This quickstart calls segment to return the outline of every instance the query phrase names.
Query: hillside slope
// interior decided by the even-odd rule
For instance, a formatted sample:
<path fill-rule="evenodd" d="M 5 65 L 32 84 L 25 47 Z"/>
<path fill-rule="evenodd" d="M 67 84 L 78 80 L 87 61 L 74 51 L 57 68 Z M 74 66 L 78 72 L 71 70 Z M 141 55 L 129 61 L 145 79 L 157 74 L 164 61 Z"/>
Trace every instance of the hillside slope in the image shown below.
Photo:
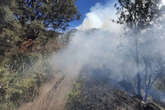
<path fill-rule="evenodd" d="M 66 110 L 165 110 L 165 109 L 164 109 L 154 102 L 146 103 L 141 100 L 137 97 L 135 96 L 131 96 L 125 92 L 124 92 L 113 86 L 108 82 L 110 81 L 106 81 L 106 76 L 103 77 L 105 78 L 93 78 L 86 74 L 87 75 L 81 75 L 79 79 L 75 84 L 73 89 L 70 95 L 66 106 Z"/>

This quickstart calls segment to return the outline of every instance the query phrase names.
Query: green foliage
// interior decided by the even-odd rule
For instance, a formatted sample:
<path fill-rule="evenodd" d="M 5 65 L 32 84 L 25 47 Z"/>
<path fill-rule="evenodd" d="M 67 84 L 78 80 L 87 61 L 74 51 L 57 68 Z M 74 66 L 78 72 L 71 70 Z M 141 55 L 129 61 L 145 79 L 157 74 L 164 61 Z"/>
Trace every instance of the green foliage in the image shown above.
<path fill-rule="evenodd" d="M 17 54 L 19 53 L 11 55 L 9 57 L 4 59 L 4 61 L 2 62 L 5 67 L 7 67 L 10 71 L 20 73 L 24 72 L 31 68 L 35 63 L 38 59 L 38 56 L 31 55 L 25 54 L 21 55 L 23 54 Z"/>
<path fill-rule="evenodd" d="M 76 20 L 80 18 L 80 15 L 75 4 L 75 0 L 9 0 L 5 1 L 5 2 L 1 0 L 0 3 L 0 17 L 1 15 L 0 22 L 0 32 L 1 32 L 3 28 L 9 28 L 13 22 L 18 22 L 13 25 L 14 27 L 18 24 L 22 26 L 20 30 L 22 35 L 18 36 L 23 39 L 31 39 L 33 40 L 40 36 L 40 32 L 44 30 L 51 29 L 55 30 L 56 31 L 61 31 L 65 30 L 68 25 L 69 27 L 69 22 Z"/>
<path fill-rule="evenodd" d="M 25 103 L 31 101 L 38 95 L 39 91 L 39 87 L 45 82 L 49 80 L 52 76 L 52 68 L 48 61 L 48 56 L 51 52 L 58 51 L 56 50 L 63 47 L 62 39 L 59 44 L 59 33 L 53 31 L 48 30 L 48 28 L 58 31 L 64 30 L 68 26 L 69 22 L 75 20 L 79 18 L 79 13 L 75 4 L 75 0 L 4 0 L 0 0 L 0 61 L 0 110 L 13 110 L 17 108 L 20 104 Z M 28 43 L 31 45 L 26 46 Z"/>
<path fill-rule="evenodd" d="M 38 94 L 38 90 L 39 86 L 37 86 L 37 79 L 34 77 L 27 77 L 19 75 L 20 74 L 11 73 L 8 71 L 7 71 L 2 75 L 4 76 L 0 78 L 0 84 L 1 88 L 0 89 L 1 93 L 0 100 L 1 98 L 0 102 L 0 106 L 3 106 L 7 104 L 8 108 L 12 107 L 16 107 L 20 105 L 23 102 L 33 101 L 31 100 Z"/>
<path fill-rule="evenodd" d="M 48 53 L 46 54 L 45 52 L 44 54 L 39 52 L 30 52 L 30 51 L 23 53 L 19 53 L 18 48 L 14 46 L 9 48 L 9 52 L 7 52 L 7 46 L 5 49 L 4 47 L 5 54 L 2 58 L 1 60 L 0 69 L 0 110 L 13 110 L 18 107 L 19 107 L 20 104 L 25 103 L 31 101 L 37 96 L 39 91 L 39 87 L 45 82 L 49 80 L 52 76 L 52 69 L 47 59 L 48 55 Z M 11 30 L 6 29 L 6 31 L 8 31 L 9 32 Z M 10 33 L 16 34 L 11 31 Z M 11 34 L 9 34 L 9 37 L 11 37 Z M 11 45 L 12 43 L 11 44 L 9 43 L 8 45 Z"/>
<path fill-rule="evenodd" d="M 74 108 L 76 110 L 76 106 L 74 105 L 79 105 L 81 102 L 81 90 L 82 92 L 81 87 L 82 87 L 81 82 L 76 82 L 73 86 L 73 87 L 72 91 L 68 94 L 68 98 L 67 103 L 65 108 L 67 109 L 65 110 L 72 110 Z"/>
<path fill-rule="evenodd" d="M 81 84 L 77 82 L 74 84 L 74 86 L 72 90 L 69 94 L 69 96 L 68 94 L 69 98 L 73 99 L 79 96 L 80 94 L 80 92 Z"/>
<path fill-rule="evenodd" d="M 39 21 L 39 22 L 44 24 L 45 27 L 50 27 L 57 30 L 60 29 L 64 29 L 68 26 L 68 22 L 79 18 L 79 14 L 75 5 L 75 0 L 15 0 L 16 5 L 13 9 L 14 12 L 21 24 L 24 25 L 30 22 L 30 24 L 34 21 Z"/>
<path fill-rule="evenodd" d="M 11 7 L 13 7 L 15 3 L 14 4 L 14 0 L 7 0 L 3 1 L 5 0 L 0 0 L 0 17 L 1 15 L 0 20 L 0 31 L 10 23 L 13 23 L 11 22 L 15 21 L 15 16 L 12 15 L 14 14 L 13 11 L 11 9 Z"/>
<path fill-rule="evenodd" d="M 118 0 L 118 4 L 115 5 L 115 6 L 118 11 L 119 16 L 118 23 L 126 23 L 130 28 L 137 29 L 141 29 L 145 28 L 151 24 L 151 20 L 152 21 L 159 16 L 159 9 L 160 1 L 162 0 L 132 0 L 134 1 L 130 0 Z"/>
<path fill-rule="evenodd" d="M 51 75 L 46 69 L 47 69 L 48 65 L 45 61 L 45 59 L 43 59 L 37 55 L 32 54 L 34 55 L 30 56 L 22 56 L 26 58 L 21 62 L 19 62 L 22 57 L 15 58 L 14 62 L 18 62 L 15 64 L 19 64 L 17 66 L 13 65 L 14 68 L 19 67 L 20 69 L 23 62 L 23 64 L 33 59 L 36 63 L 31 64 L 31 68 L 30 66 L 26 71 L 22 71 L 18 69 L 17 71 L 12 70 L 13 68 L 8 67 L 0 66 L 0 110 L 12 110 L 20 106 L 20 104 L 28 102 L 33 100 L 39 93 L 39 89 L 41 85 L 49 79 L 50 79 Z M 35 60 L 32 58 L 30 57 L 32 57 L 37 58 L 36 59 Z M 10 61 L 14 61 L 11 59 L 7 60 Z M 26 59 L 29 57 L 31 59 Z M 7 62 L 10 63 L 12 62 Z M 50 67 L 49 70 L 50 72 Z M 26 65 L 25 67 L 27 67 Z"/>

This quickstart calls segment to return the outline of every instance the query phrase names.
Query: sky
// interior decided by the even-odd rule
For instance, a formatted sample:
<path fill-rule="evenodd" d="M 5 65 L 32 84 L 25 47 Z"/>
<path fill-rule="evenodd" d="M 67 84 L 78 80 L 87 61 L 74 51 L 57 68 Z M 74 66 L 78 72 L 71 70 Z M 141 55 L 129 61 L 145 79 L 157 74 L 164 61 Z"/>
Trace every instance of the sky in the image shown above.
<path fill-rule="evenodd" d="M 72 22 L 70 25 L 72 27 L 76 27 L 82 23 L 85 17 L 86 13 L 88 13 L 89 12 L 91 7 L 95 6 L 96 3 L 104 4 L 108 2 L 109 1 L 111 0 L 77 0 L 76 4 L 82 16 L 80 20 Z M 115 1 L 113 0 L 112 0 L 110 1 Z"/>
<path fill-rule="evenodd" d="M 108 4 L 111 3 L 109 4 L 113 3 L 112 4 L 117 0 L 77 0 L 76 2 L 76 6 L 77 6 L 79 11 L 81 14 L 81 19 L 77 21 L 77 20 L 74 21 L 70 23 L 70 28 L 74 28 L 77 27 L 82 24 L 85 18 L 86 18 L 86 14 L 89 13 L 91 8 L 94 7 L 95 7 L 96 4 L 99 3 L 104 6 L 104 5 L 107 6 L 104 4 Z M 162 0 L 162 4 L 165 5 L 165 0 Z M 112 11 L 111 9 L 110 11 Z"/>

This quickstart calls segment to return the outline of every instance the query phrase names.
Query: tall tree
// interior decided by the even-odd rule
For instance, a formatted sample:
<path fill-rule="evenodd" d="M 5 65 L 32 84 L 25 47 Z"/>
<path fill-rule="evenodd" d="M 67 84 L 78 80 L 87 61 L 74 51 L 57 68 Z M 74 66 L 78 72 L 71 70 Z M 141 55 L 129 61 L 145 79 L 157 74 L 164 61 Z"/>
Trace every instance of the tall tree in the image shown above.
<path fill-rule="evenodd" d="M 162 0 L 118 0 L 118 6 L 117 4 L 115 5 L 117 9 L 119 14 L 120 14 L 119 16 L 118 23 L 123 23 L 127 24 L 130 28 L 138 30 L 136 29 L 143 29 L 150 25 L 155 18 L 159 16 L 160 1 Z"/>
<path fill-rule="evenodd" d="M 117 21 L 118 23 L 125 24 L 136 33 L 135 34 L 134 36 L 135 38 L 135 60 L 137 72 L 137 77 L 136 75 L 137 83 L 137 88 L 136 86 L 137 91 L 137 95 L 141 97 L 142 97 L 142 92 L 141 94 L 142 88 L 142 78 L 140 68 L 140 57 L 139 50 L 140 52 L 139 45 L 139 40 L 138 35 L 140 32 L 142 30 L 146 28 L 152 24 L 154 20 L 155 19 L 160 15 L 159 12 L 160 8 L 160 4 L 161 0 L 118 0 L 118 4 L 115 4 L 115 6 L 118 12 L 119 16 L 118 20 Z M 147 96 L 148 95 L 148 91 L 146 91 Z"/>
<path fill-rule="evenodd" d="M 47 28 L 52 28 L 56 30 L 63 30 L 68 26 L 69 22 L 73 21 L 74 20 L 79 19 L 80 15 L 75 4 L 76 1 L 74 0 L 15 0 L 16 5 L 15 6 L 13 9 L 15 15 L 19 21 L 22 25 L 28 24 L 34 21 L 38 21 L 43 24 Z"/>

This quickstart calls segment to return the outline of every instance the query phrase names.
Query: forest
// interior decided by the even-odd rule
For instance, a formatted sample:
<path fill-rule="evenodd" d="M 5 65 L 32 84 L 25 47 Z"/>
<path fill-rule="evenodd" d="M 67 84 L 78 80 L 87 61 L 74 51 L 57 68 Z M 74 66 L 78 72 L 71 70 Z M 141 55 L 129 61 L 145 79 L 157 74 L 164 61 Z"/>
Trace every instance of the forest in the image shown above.
<path fill-rule="evenodd" d="M 81 0 L 4 0 L 0 0 L 0 110 L 165 110 L 165 48 L 164 42 L 165 40 L 165 4 L 162 5 L 163 0 L 110 0 L 105 4 L 95 4 L 86 15 L 82 24 L 76 27 L 70 27 L 74 21 L 79 21 L 83 16 L 76 3 Z"/>

